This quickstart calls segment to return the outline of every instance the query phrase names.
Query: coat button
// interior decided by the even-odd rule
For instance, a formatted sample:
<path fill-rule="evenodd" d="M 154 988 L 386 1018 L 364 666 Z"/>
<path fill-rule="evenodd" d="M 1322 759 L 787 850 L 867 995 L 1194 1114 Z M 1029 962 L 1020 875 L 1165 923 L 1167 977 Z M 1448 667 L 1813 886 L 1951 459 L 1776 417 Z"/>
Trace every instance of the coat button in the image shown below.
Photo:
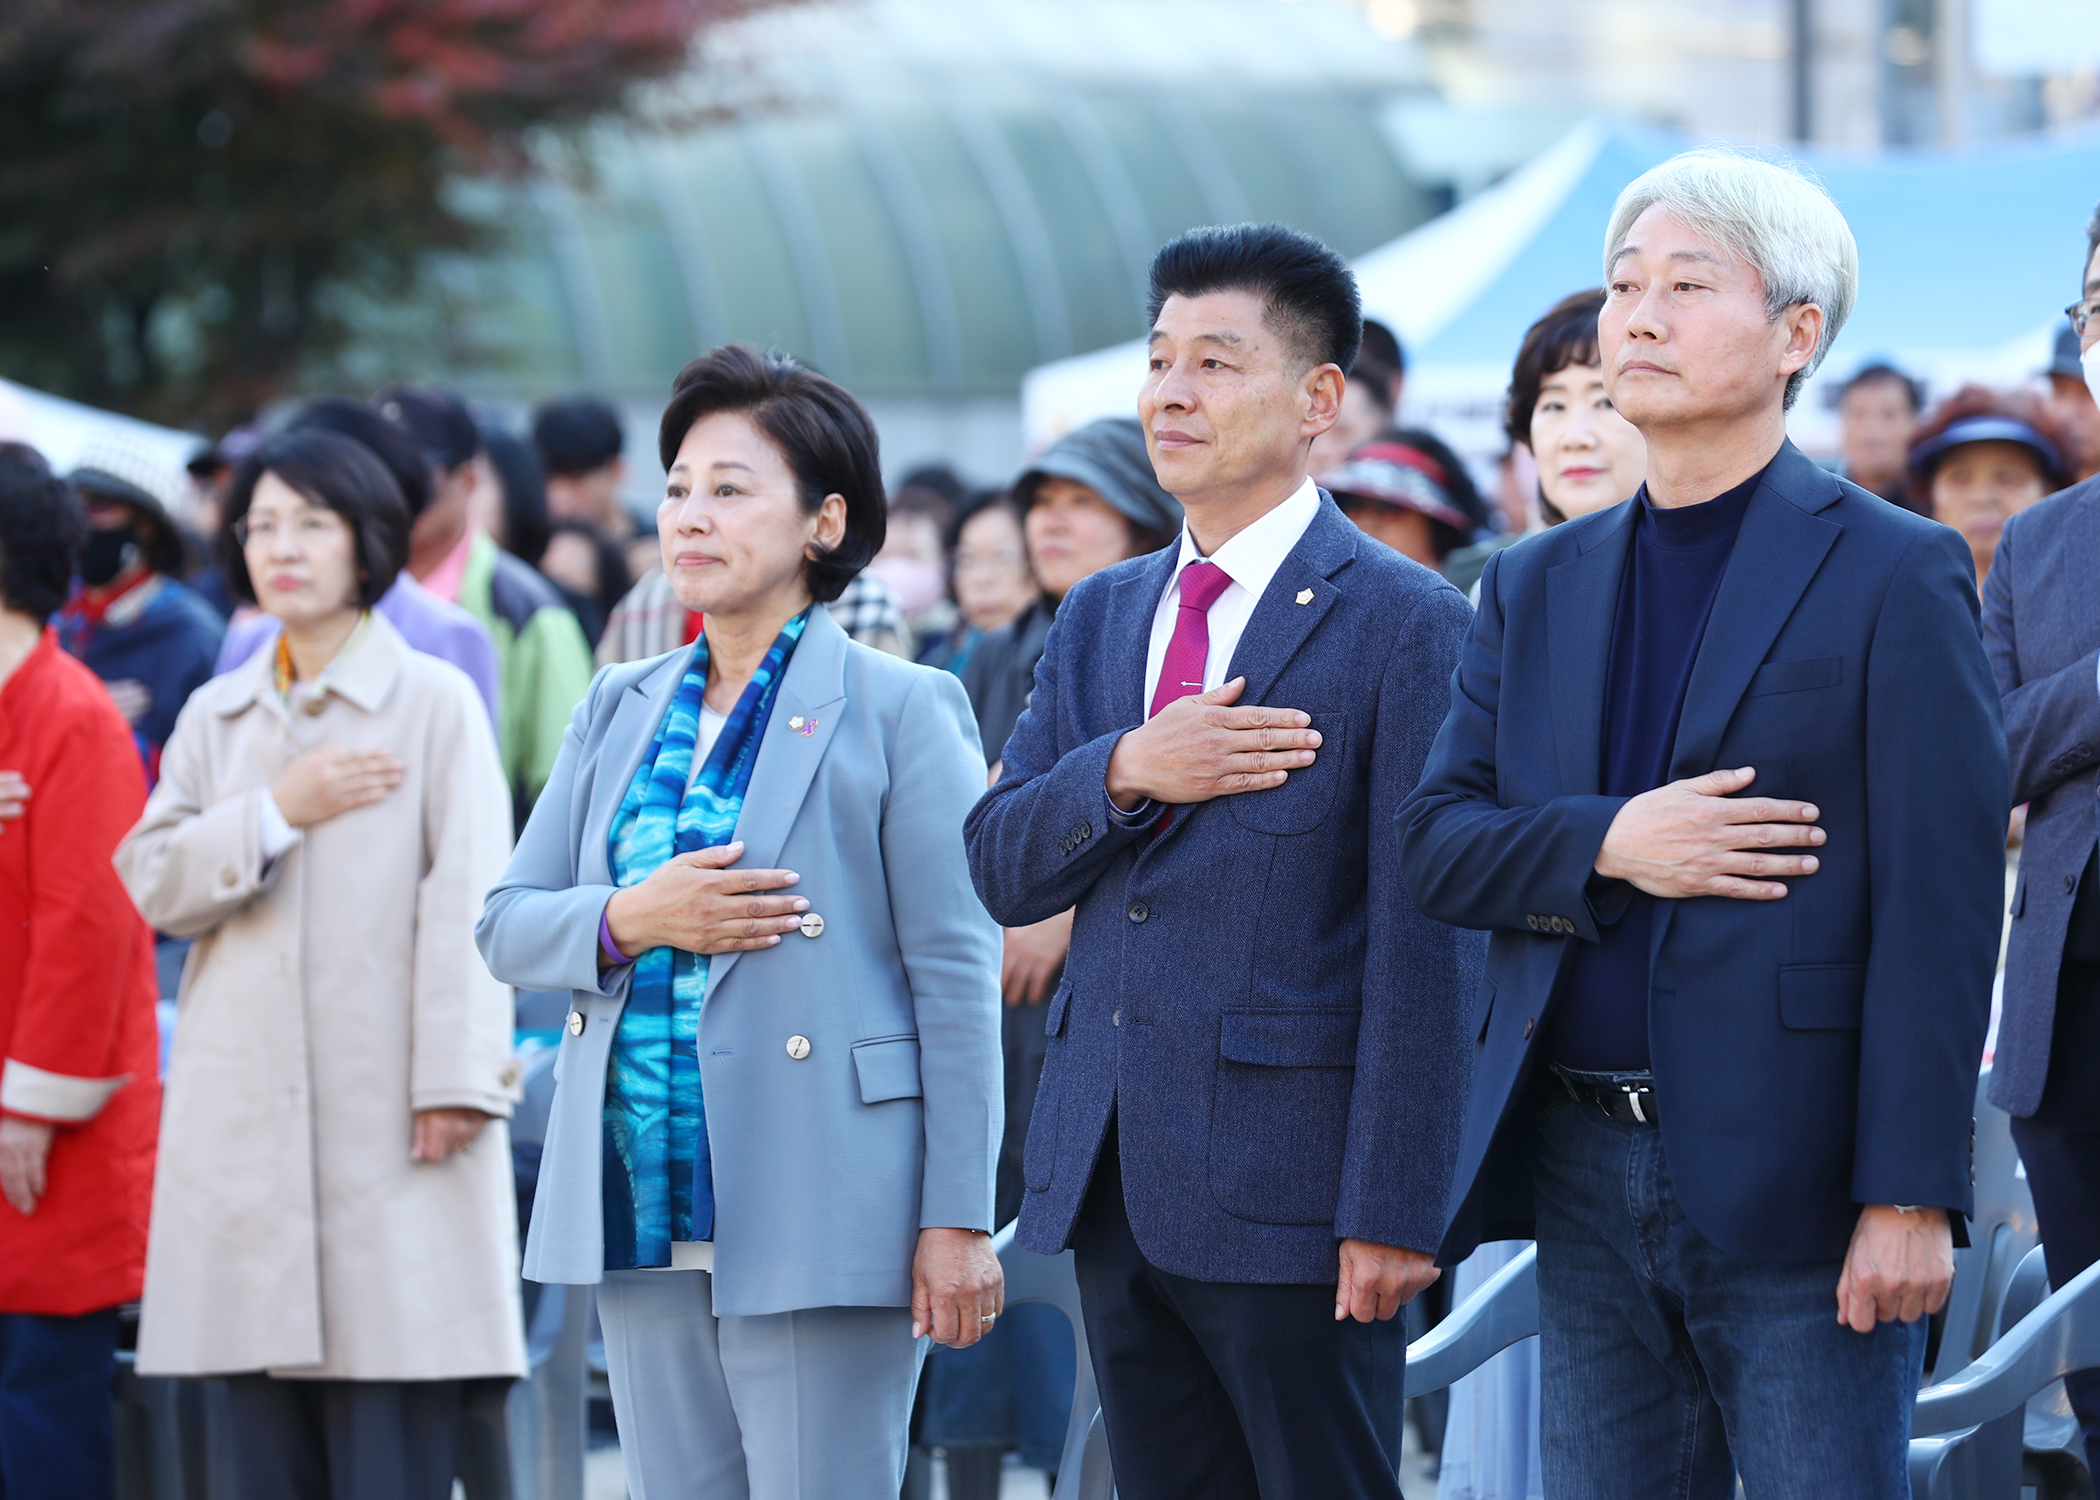
<path fill-rule="evenodd" d="M 502 1087 L 508 1088 L 516 1084 L 520 1075 L 520 1068 L 516 1061 L 512 1061 L 504 1066 L 499 1075 L 499 1081 Z"/>
<path fill-rule="evenodd" d="M 1079 837 L 1083 841 L 1091 837 L 1092 832 L 1090 823 L 1083 823 L 1080 828 L 1079 833 Z"/>
<path fill-rule="evenodd" d="M 303 712 L 310 717 L 318 716 L 325 710 L 325 695 L 318 694 L 306 701 L 303 707 Z"/>
<path fill-rule="evenodd" d="M 567 1030 L 571 1036 L 581 1036 L 585 1029 L 585 1017 L 580 1011 L 572 1010 L 569 1014 L 567 1022 Z"/>
<path fill-rule="evenodd" d="M 807 1058 L 811 1051 L 811 1043 L 806 1037 L 798 1034 L 790 1037 L 785 1044 L 785 1050 L 792 1059 L 799 1061 Z"/>
<path fill-rule="evenodd" d="M 230 889 L 237 885 L 239 877 L 236 871 L 229 866 L 221 870 L 219 877 L 219 882 L 222 887 Z"/>
<path fill-rule="evenodd" d="M 2068 874 L 2063 877 L 2064 888 L 2067 894 L 2075 892 L 2077 881 L 2077 876 Z"/>
<path fill-rule="evenodd" d="M 1150 913 L 1146 904 L 1142 902 L 1136 902 L 1129 907 L 1127 913 L 1128 919 L 1135 924 L 1141 924 L 1146 921 Z"/>
<path fill-rule="evenodd" d="M 1535 931 L 1539 930 L 1540 924 L 1539 917 L 1535 914 L 1527 914 L 1526 919 L 1527 926 Z"/>
<path fill-rule="evenodd" d="M 1112 1026 L 1120 1027 L 1121 1013 L 1119 1007 L 1112 1012 Z"/>
<path fill-rule="evenodd" d="M 825 919 L 819 914 L 811 912 L 803 915 L 799 923 L 799 929 L 804 938 L 813 939 L 819 937 L 825 929 Z"/>
<path fill-rule="evenodd" d="M 1522 1036 L 1524 1040 L 1528 1040 L 1533 1036 L 1535 1028 L 1535 1018 L 1527 1018 L 1523 1028 Z"/>

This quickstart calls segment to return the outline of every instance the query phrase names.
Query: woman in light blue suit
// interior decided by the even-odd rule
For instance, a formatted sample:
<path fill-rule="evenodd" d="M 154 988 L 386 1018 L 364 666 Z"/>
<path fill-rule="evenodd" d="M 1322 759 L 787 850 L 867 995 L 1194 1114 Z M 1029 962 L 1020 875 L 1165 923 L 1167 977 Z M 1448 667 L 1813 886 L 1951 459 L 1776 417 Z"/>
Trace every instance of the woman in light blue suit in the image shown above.
<path fill-rule="evenodd" d="M 693 647 L 601 672 L 576 714 L 551 778 L 477 929 L 480 948 L 497 977 L 526 989 L 574 991 L 525 1257 L 525 1275 L 542 1282 L 596 1283 L 630 1493 L 638 1500 L 885 1500 L 899 1492 L 914 1383 L 929 1339 L 973 1344 L 1001 1312 L 1002 1278 L 988 1241 L 1000 1131 L 999 932 L 972 893 L 960 829 L 986 778 L 970 707 L 956 679 L 852 644 L 823 607 L 880 547 L 885 515 L 874 426 L 848 393 L 787 357 L 730 345 L 681 371 L 659 433 L 668 489 L 657 518 L 666 573 L 705 628 Z"/>

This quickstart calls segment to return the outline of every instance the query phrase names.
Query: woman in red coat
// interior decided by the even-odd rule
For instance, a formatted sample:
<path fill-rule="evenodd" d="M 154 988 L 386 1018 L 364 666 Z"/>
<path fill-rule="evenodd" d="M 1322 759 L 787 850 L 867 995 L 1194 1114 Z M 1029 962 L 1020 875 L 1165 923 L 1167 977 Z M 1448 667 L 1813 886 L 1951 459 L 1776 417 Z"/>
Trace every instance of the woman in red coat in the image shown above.
<path fill-rule="evenodd" d="M 0 824 L 0 1257 L 0 1492 L 10 1500 L 107 1500 L 113 1493 L 111 1397 L 120 1305 L 140 1295 L 160 1098 L 152 936 L 117 878 L 111 856 L 145 805 L 145 779 L 127 727 L 98 678 L 60 649 L 46 622 L 65 597 L 85 523 L 77 502 L 32 448 L 0 442 L 0 797 L 16 814 Z"/>

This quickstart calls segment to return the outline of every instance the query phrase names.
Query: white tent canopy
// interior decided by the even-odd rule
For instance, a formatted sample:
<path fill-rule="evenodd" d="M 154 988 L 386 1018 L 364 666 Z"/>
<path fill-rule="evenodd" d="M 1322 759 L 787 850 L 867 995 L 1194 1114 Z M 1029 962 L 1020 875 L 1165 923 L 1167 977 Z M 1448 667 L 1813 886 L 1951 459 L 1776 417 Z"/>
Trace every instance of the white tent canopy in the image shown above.
<path fill-rule="evenodd" d="M 2100 138 L 2086 137 L 1950 154 L 1801 155 L 1847 215 L 1860 247 L 1861 293 L 1852 317 L 1793 415 L 1794 436 L 1813 452 L 1835 448 L 1834 418 L 1816 389 L 1874 358 L 1892 358 L 1943 394 L 1965 379 L 2015 384 L 2044 367 L 2061 306 L 2076 294 L 2084 224 L 2100 191 Z M 1476 464 L 1490 464 L 1505 446 L 1499 423 L 1510 364 L 1527 325 L 1565 293 L 1598 284 L 1604 227 L 1616 194 L 1639 173 L 1693 143 L 1682 136 L 1591 120 L 1496 186 L 1357 262 L 1365 312 L 1396 330 L 1410 354 L 1405 421 L 1431 426 Z M 1095 416 L 1131 411 L 1144 366 L 1143 343 L 1136 341 L 1032 370 L 1023 386 L 1024 433 L 1031 451 Z"/>
<path fill-rule="evenodd" d="M 147 489 L 178 514 L 185 510 L 188 491 L 185 466 L 206 444 L 201 437 L 95 408 L 0 379 L 0 441 L 24 442 L 38 449 L 56 472 L 62 475 L 86 463 L 108 468 Z"/>

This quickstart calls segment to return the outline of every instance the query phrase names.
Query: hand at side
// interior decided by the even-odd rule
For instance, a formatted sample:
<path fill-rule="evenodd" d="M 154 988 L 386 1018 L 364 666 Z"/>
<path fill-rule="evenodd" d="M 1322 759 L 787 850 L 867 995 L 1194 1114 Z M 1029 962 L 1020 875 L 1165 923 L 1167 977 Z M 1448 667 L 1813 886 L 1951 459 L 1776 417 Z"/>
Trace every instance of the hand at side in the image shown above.
<path fill-rule="evenodd" d="M 1390 1319 L 1409 1300 L 1440 1278 L 1441 1272 L 1430 1255 L 1358 1239 L 1345 1239 L 1341 1242 L 1335 1318 L 1338 1322 L 1350 1317 L 1361 1323 Z"/>
<path fill-rule="evenodd" d="M 47 1189 L 46 1168 L 55 1127 L 48 1123 L 10 1115 L 0 1118 L 0 1194 L 24 1217 L 32 1215 Z"/>
<path fill-rule="evenodd" d="M 1042 922 L 1022 927 L 1005 929 L 1001 984 L 1005 1003 L 1008 1007 L 1042 1002 L 1069 951 L 1074 913 L 1069 910 Z"/>
<path fill-rule="evenodd" d="M 1715 772 L 1666 785 L 1626 801 L 1607 832 L 1594 866 L 1599 875 L 1625 880 L 1652 896 L 1677 898 L 1711 895 L 1768 901 L 1786 896 L 1789 888 L 1774 877 L 1812 875 L 1820 866 L 1816 856 L 1782 852 L 1793 848 L 1821 846 L 1828 836 L 1815 824 L 1820 814 L 1812 804 L 1764 798 L 1737 799 L 1732 795 L 1752 785 L 1756 772 L 1748 768 Z"/>
<path fill-rule="evenodd" d="M 1003 1310 L 1004 1286 L 1002 1269 L 987 1234 L 960 1228 L 928 1227 L 920 1231 L 913 1263 L 913 1337 L 931 1336 L 935 1342 L 957 1348 L 968 1347 L 980 1339 Z"/>
<path fill-rule="evenodd" d="M 1868 1205 L 1861 1210 L 1836 1290 L 1838 1320 L 1861 1334 L 1872 1332 L 1877 1323 L 1898 1320 L 1911 1323 L 1946 1306 L 1953 1275 L 1952 1231 L 1946 1210 L 1926 1206 L 1903 1212 L 1890 1205 Z"/>
<path fill-rule="evenodd" d="M 415 1112 L 411 1156 L 412 1162 L 441 1163 L 455 1152 L 467 1150 L 492 1117 L 481 1111 L 469 1108 L 445 1107 Z"/>
<path fill-rule="evenodd" d="M 1147 799 L 1171 805 L 1194 805 L 1217 797 L 1282 786 L 1289 772 L 1311 766 L 1322 739 L 1305 713 L 1287 709 L 1233 706 L 1245 687 L 1245 678 L 1236 678 L 1206 693 L 1180 698 L 1120 739 L 1110 759 L 1106 778 L 1108 794 L 1117 806 L 1131 811 Z"/>

